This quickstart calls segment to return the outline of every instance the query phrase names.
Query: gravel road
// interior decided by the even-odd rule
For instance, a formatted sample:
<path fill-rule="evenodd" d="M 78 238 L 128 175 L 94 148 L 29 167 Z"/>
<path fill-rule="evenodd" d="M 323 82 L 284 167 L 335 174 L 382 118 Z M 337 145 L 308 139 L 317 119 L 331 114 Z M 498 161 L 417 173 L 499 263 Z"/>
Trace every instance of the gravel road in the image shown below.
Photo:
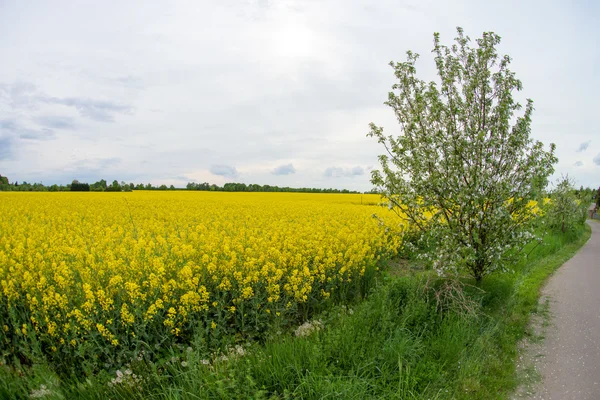
<path fill-rule="evenodd" d="M 533 399 L 556 400 L 600 400 L 600 222 L 588 221 L 592 228 L 592 235 L 589 241 L 580 249 L 578 253 L 560 268 L 550 279 L 542 291 L 542 295 L 550 298 L 550 325 L 546 331 L 546 336 L 542 346 L 541 357 L 536 368 L 542 377 L 542 381 Z"/>

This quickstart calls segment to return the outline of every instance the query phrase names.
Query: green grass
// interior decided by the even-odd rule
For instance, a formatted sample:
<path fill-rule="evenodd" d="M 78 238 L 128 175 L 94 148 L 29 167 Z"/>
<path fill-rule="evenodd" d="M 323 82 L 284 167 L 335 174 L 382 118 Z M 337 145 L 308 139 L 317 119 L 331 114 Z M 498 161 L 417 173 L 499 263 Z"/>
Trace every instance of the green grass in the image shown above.
<path fill-rule="evenodd" d="M 402 270 L 387 274 L 366 300 L 350 308 L 340 306 L 320 315 L 323 328 L 306 337 L 295 337 L 291 332 L 275 333 L 265 344 L 247 344 L 243 357 L 230 355 L 226 361 L 207 355 L 207 348 L 200 336 L 190 350 L 174 351 L 174 359 L 162 364 L 135 361 L 128 367 L 141 380 L 133 386 L 126 384 L 106 385 L 116 375 L 107 372 L 84 381 L 61 381 L 50 369 L 42 364 L 21 372 L 0 368 L 0 398 L 25 398 L 43 383 L 53 393 L 44 399 L 146 399 L 230 399 L 241 398 L 264 399 L 423 399 L 504 399 L 519 383 L 514 369 L 518 354 L 517 343 L 528 334 L 527 326 L 530 315 L 538 309 L 539 290 L 547 277 L 574 254 L 591 235 L 587 225 L 578 232 L 545 236 L 543 245 L 530 249 L 529 256 L 514 266 L 514 273 L 490 275 L 478 287 L 467 285 L 464 289 L 475 312 L 462 312 L 456 292 L 441 303 L 435 298 L 444 282 L 427 271 L 413 270 L 402 264 Z M 447 311 L 440 312 L 440 305 Z"/>

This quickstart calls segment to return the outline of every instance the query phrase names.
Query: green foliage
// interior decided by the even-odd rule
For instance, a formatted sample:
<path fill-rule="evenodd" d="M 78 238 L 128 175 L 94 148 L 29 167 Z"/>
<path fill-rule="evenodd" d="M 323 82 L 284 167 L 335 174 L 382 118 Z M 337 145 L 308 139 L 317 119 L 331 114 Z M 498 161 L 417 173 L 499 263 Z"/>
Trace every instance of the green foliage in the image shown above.
<path fill-rule="evenodd" d="M 90 191 L 90 185 L 87 183 L 80 183 L 79 181 L 75 180 L 73 180 L 70 186 L 70 191 L 85 192 Z"/>
<path fill-rule="evenodd" d="M 434 35 L 434 53 L 439 83 L 422 81 L 416 77 L 416 62 L 419 56 L 409 51 L 406 62 L 390 63 L 398 80 L 385 103 L 393 109 L 400 124 L 402 134 L 397 137 L 384 135 L 383 128 L 372 124 L 369 136 L 374 137 L 384 146 L 386 153 L 380 156 L 381 170 L 372 171 L 372 182 L 389 202 L 389 206 L 415 228 L 427 233 L 424 239 L 436 244 L 424 255 L 440 273 L 467 271 L 478 281 L 496 269 L 503 269 L 514 255 L 533 238 L 534 223 L 529 209 L 530 201 L 538 198 L 556 161 L 553 144 L 547 152 L 541 143 L 529 138 L 533 103 L 528 99 L 523 115 L 517 115 L 522 106 L 513 99 L 513 92 L 522 90 L 522 85 L 509 68 L 510 57 L 497 55 L 496 46 L 501 42 L 498 35 L 488 32 L 476 41 L 477 47 L 470 47 L 470 40 L 459 27 L 456 43 L 449 47 L 441 45 L 438 33 Z"/>
<path fill-rule="evenodd" d="M 106 189 L 107 192 L 118 192 L 122 191 L 122 190 L 121 186 L 117 180 L 114 180 L 112 184 L 107 186 Z"/>
<path fill-rule="evenodd" d="M 31 184 L 24 181 L 20 185 L 18 182 L 10 183 L 6 184 L 0 183 L 0 191 L 27 191 L 29 192 L 34 191 L 38 192 L 43 191 L 70 191 L 70 185 L 65 186 L 61 185 L 53 185 L 49 187 L 45 186 L 41 183 L 35 183 Z"/>
<path fill-rule="evenodd" d="M 358 193 L 360 192 L 343 189 L 298 188 L 282 187 L 266 185 L 235 183 L 225 183 L 223 187 L 206 182 L 202 183 L 195 183 L 191 182 L 186 185 L 186 190 L 215 191 L 244 192 L 293 192 L 316 193 Z M 159 186 L 154 186 L 150 183 L 145 185 L 140 183 L 136 185 L 132 183 L 127 184 L 123 181 L 119 182 L 115 179 L 112 184 L 108 186 L 106 180 L 102 179 L 88 186 L 90 191 L 100 192 L 104 191 L 111 192 L 129 192 L 133 190 L 178 190 L 173 185 L 167 186 L 163 184 Z M 24 183 L 20 185 L 10 185 L 6 177 L 0 176 L 0 191 L 70 191 L 73 184 L 65 186 L 59 185 L 54 185 L 47 187 L 40 183 L 32 184 Z M 76 184 L 77 191 L 81 191 L 80 187 Z M 2 183 L 2 179 L 6 179 L 6 183 Z"/>
<path fill-rule="evenodd" d="M 186 186 L 186 190 L 213 191 L 240 192 L 291 192 L 314 193 L 358 193 L 360 192 L 343 189 L 338 189 L 328 188 L 324 189 L 318 188 L 300 188 L 282 187 L 267 185 L 236 183 L 225 183 L 222 187 L 212 184 L 212 185 L 207 182 L 199 183 L 189 182 Z"/>
<path fill-rule="evenodd" d="M 573 181 L 567 176 L 563 176 L 557 183 L 555 187 L 550 194 L 550 200 L 545 213 L 548 225 L 551 229 L 558 230 L 562 232 L 572 231 L 586 222 L 588 208 L 590 201 L 590 197 L 586 196 L 586 193 L 580 190 L 577 195 L 573 185 Z"/>
<path fill-rule="evenodd" d="M 0 184 L 7 185 L 9 184 L 9 181 L 7 177 L 0 175 Z"/>
<path fill-rule="evenodd" d="M 107 183 L 106 180 L 102 179 L 100 181 L 96 182 L 90 186 L 90 190 L 93 191 L 106 191 L 107 187 Z"/>

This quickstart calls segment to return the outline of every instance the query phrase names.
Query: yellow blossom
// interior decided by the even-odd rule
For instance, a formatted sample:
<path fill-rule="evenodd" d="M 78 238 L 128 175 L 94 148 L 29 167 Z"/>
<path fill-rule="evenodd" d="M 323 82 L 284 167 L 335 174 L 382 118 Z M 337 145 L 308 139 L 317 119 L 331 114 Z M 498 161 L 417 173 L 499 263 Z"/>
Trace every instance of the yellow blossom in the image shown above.
<path fill-rule="evenodd" d="M 322 300 L 335 295 L 342 286 L 359 281 L 366 272 L 377 268 L 378 260 L 395 254 L 400 244 L 400 221 L 392 211 L 371 206 L 381 201 L 377 195 L 274 193 L 157 192 L 136 191 L 116 196 L 105 193 L 0 193 L 0 315 L 17 315 L 20 319 L 2 322 L 0 333 L 0 352 L 10 352 L 11 335 L 35 335 L 46 349 L 73 352 L 79 344 L 96 345 L 99 333 L 108 347 L 136 341 L 135 332 L 158 332 L 157 340 L 170 336 L 191 337 L 193 328 L 203 324 L 218 328 L 214 316 L 228 310 L 228 322 L 219 328 L 235 330 L 239 328 L 247 310 L 251 309 L 269 319 L 295 311 L 299 303 Z M 397 231 L 383 227 L 372 216 L 375 212 L 390 221 L 398 221 Z M 538 212 L 533 204 L 530 211 Z"/>

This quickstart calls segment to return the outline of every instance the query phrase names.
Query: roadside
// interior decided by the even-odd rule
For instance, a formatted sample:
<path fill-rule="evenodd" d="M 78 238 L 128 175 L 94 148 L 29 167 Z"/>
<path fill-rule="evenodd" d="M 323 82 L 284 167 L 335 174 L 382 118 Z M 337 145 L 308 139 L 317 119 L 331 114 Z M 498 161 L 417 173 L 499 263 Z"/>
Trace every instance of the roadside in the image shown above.
<path fill-rule="evenodd" d="M 523 345 L 519 370 L 525 381 L 516 393 L 514 398 L 539 399 L 600 399 L 600 292 L 598 288 L 600 281 L 600 221 L 587 221 L 592 231 L 591 238 L 576 255 L 564 264 L 549 280 L 542 290 L 537 315 L 532 316 L 531 327 L 531 335 Z"/>

